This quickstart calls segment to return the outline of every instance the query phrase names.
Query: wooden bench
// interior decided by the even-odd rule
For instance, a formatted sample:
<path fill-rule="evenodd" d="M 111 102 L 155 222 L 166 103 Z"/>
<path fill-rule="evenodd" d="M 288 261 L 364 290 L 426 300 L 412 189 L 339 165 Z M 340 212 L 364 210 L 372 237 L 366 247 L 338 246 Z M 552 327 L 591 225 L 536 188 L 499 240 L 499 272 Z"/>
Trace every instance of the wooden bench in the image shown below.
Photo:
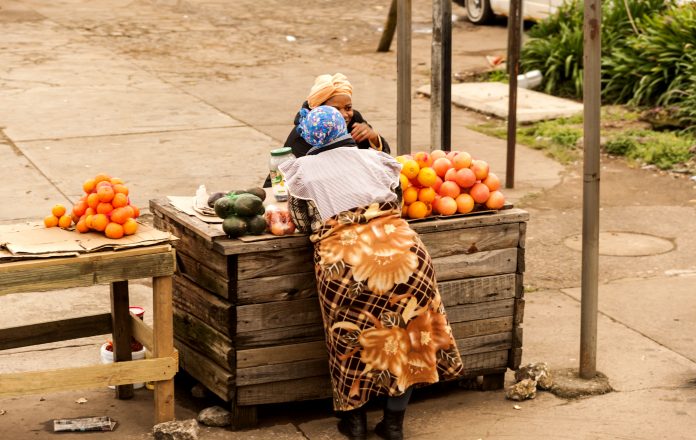
<path fill-rule="evenodd" d="M 83 367 L 0 374 L 0 396 L 26 395 L 46 392 L 92 388 L 115 385 L 117 397 L 123 399 L 133 397 L 133 382 L 154 382 L 155 423 L 174 420 L 174 376 L 178 370 L 178 355 L 173 346 L 172 301 L 172 275 L 175 269 L 175 251 L 169 243 L 114 251 L 88 253 L 73 257 L 38 259 L 0 263 L 0 295 L 24 292 L 47 291 L 98 284 L 111 284 L 111 313 L 106 313 L 10 328 L 0 329 L 0 350 L 9 349 L 91 336 L 112 333 L 115 363 Z M 153 282 L 153 329 L 129 312 L 128 279 L 151 278 Z M 153 354 L 152 358 L 131 362 L 131 336 L 138 340 Z"/>
<path fill-rule="evenodd" d="M 177 272 L 174 277 L 174 312 L 175 344 L 180 353 L 181 367 L 219 397 L 230 403 L 237 428 L 255 424 L 256 405 L 331 397 L 331 391 L 323 328 L 316 291 L 312 247 L 307 236 L 296 235 L 259 241 L 228 239 L 218 225 L 211 225 L 176 210 L 165 200 L 152 200 L 150 205 L 155 227 L 177 235 Z M 521 361 L 522 341 L 524 246 L 528 212 L 513 208 L 493 213 L 411 223 L 431 253 L 440 290 L 464 364 L 466 377 L 482 377 L 485 389 L 501 388 L 506 368 L 516 369 Z"/>

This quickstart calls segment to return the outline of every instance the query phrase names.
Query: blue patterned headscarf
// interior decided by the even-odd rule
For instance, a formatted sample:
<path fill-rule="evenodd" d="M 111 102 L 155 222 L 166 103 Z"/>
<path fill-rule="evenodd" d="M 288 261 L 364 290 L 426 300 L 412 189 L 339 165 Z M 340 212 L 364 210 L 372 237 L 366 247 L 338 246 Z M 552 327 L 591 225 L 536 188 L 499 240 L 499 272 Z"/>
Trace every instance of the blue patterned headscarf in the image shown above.
<path fill-rule="evenodd" d="M 347 129 L 345 120 L 339 111 L 333 107 L 327 106 L 319 106 L 310 111 L 304 108 L 300 110 L 300 121 L 297 128 L 303 139 L 313 147 L 320 148 L 329 144 L 347 134 Z"/>

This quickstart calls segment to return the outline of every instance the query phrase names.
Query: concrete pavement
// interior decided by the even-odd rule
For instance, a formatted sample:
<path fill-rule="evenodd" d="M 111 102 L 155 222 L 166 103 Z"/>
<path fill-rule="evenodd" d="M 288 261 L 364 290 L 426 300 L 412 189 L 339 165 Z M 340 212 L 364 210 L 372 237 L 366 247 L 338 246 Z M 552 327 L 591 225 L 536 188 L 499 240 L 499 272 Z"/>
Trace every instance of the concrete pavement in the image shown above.
<path fill-rule="evenodd" d="M 146 208 L 149 198 L 193 193 L 199 184 L 224 189 L 257 185 L 266 174 L 268 151 L 281 144 L 315 74 L 340 70 L 354 82 L 356 106 L 395 147 L 395 53 L 381 55 L 350 46 L 380 25 L 387 12 L 368 2 L 340 11 L 348 41 L 308 30 L 314 22 L 333 19 L 321 1 L 310 2 L 302 14 L 281 2 L 164 1 L 0 0 L 0 190 L 0 223 L 42 218 L 54 203 L 74 201 L 84 180 L 102 170 L 126 179 L 135 203 Z M 515 409 L 501 391 L 435 390 L 417 392 L 406 419 L 407 439 L 617 439 L 692 438 L 696 423 L 696 352 L 693 347 L 696 280 L 689 258 L 695 255 L 692 211 L 682 206 L 654 211 L 640 207 L 607 209 L 609 224 L 629 225 L 636 230 L 672 236 L 679 249 L 657 258 L 610 259 L 609 263 L 624 267 L 620 277 L 605 280 L 600 287 L 598 369 L 607 375 L 616 393 L 569 402 L 544 392 Z M 108 414 L 121 423 L 115 433 L 61 435 L 66 439 L 101 437 L 124 439 L 150 438 L 152 394 L 143 388 L 132 401 L 116 401 L 107 388 L 0 399 L 0 439 L 51 438 L 47 423 L 52 419 Z M 523 363 L 545 361 L 555 368 L 577 367 L 579 343 L 579 287 L 578 283 L 526 293 Z M 201 439 L 337 439 L 329 401 L 262 407 L 259 428 L 235 433 L 217 428 L 202 428 Z M 0 296 L 0 327 L 38 322 L 56 313 L 66 317 L 85 309 L 100 311 L 108 306 L 108 289 L 97 287 L 55 293 Z M 97 363 L 102 336 L 60 343 L 0 352 L 0 372 L 32 370 L 38 365 L 75 366 Z M 514 203 L 562 183 L 563 167 L 538 152 L 518 145 L 516 188 L 504 192 Z M 466 129 L 482 116 L 453 109 L 453 146 L 488 160 L 498 175 L 504 175 L 505 143 Z M 476 28 L 458 39 L 457 62 L 477 63 L 476 44 L 491 53 L 505 48 L 480 34 L 491 30 Z M 564 241 L 564 224 L 579 227 L 578 211 L 557 212 L 557 227 L 537 230 L 533 214 L 527 239 Z M 429 140 L 428 101 L 413 97 L 413 150 L 421 149 Z M 530 244 L 528 272 L 576 270 L 568 261 L 577 257 L 576 252 L 559 246 L 561 261 L 536 265 L 543 259 Z M 414 90 L 427 79 L 429 36 L 414 33 Z M 193 418 L 201 407 L 217 403 L 214 399 L 196 400 L 188 394 L 188 383 L 177 386 L 177 419 Z M 151 286 L 145 281 L 134 283 L 131 301 L 151 310 Z M 421 26 L 429 20 L 429 2 L 415 2 L 414 21 Z M 652 271 L 651 267 L 685 269 L 681 272 Z M 298 35 L 298 44 L 291 46 L 284 36 Z M 380 414 L 370 411 L 370 424 L 376 423 Z M 87 397 L 87 404 L 76 404 L 78 397 Z M 459 53 L 468 44 L 472 52 Z"/>

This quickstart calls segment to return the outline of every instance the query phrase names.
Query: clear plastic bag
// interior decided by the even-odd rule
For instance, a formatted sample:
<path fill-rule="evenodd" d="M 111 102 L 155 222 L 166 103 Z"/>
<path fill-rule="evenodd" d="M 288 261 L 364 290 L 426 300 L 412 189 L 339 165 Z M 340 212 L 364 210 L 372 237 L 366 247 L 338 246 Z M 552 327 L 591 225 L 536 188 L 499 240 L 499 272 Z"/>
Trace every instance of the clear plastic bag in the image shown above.
<path fill-rule="evenodd" d="M 266 206 L 264 217 L 268 226 L 268 229 L 271 234 L 279 236 L 293 234 L 295 231 L 296 227 L 292 220 L 288 207 L 271 204 Z"/>

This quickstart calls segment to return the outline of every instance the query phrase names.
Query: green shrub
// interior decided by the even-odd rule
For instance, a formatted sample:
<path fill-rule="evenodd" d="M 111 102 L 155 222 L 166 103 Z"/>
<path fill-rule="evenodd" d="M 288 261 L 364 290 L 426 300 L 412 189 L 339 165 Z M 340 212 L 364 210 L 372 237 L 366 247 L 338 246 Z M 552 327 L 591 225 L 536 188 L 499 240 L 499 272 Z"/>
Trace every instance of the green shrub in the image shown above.
<path fill-rule="evenodd" d="M 692 155 L 689 151 L 694 142 L 692 138 L 684 137 L 680 137 L 673 133 L 669 132 L 639 131 L 634 131 L 625 134 L 634 140 L 633 146 L 624 154 L 628 158 L 641 161 L 645 163 L 655 165 L 661 169 L 670 169 L 676 164 L 686 163 Z"/>
<path fill-rule="evenodd" d="M 620 156 L 625 156 L 631 151 L 635 151 L 635 141 L 630 137 L 624 136 L 620 136 L 615 139 L 611 139 L 607 141 L 604 148 L 607 153 Z"/>

